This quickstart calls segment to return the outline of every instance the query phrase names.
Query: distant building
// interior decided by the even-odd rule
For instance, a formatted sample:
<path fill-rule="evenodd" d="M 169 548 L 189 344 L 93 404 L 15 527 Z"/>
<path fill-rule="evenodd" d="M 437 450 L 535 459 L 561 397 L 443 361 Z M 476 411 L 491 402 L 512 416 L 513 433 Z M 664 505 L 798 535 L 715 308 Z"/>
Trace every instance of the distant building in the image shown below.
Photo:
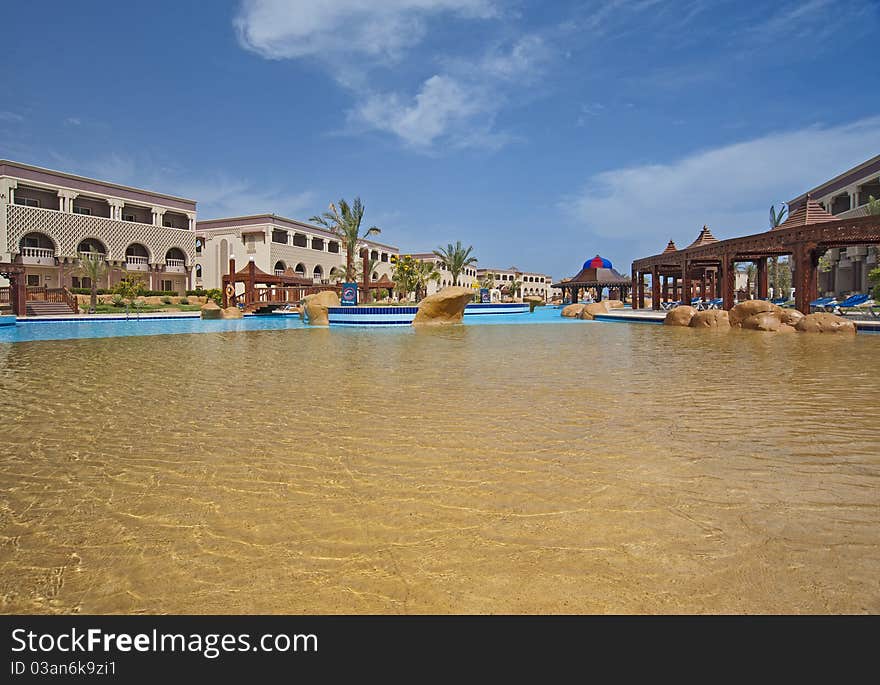
<path fill-rule="evenodd" d="M 863 216 L 870 196 L 880 199 L 880 154 L 793 199 L 788 202 L 790 215 L 805 204 L 808 196 L 822 205 L 825 210 L 839 218 Z M 876 249 L 869 246 L 856 246 L 830 250 L 824 256 L 830 270 L 819 272 L 819 292 L 836 296 L 845 295 L 854 292 L 868 292 L 868 272 L 878 264 Z"/>
<path fill-rule="evenodd" d="M 495 288 L 503 291 L 511 285 L 517 282 L 521 283 L 518 293 L 519 298 L 536 295 L 542 297 L 545 302 L 550 300 L 552 279 L 549 275 L 535 272 L 525 272 L 513 266 L 506 269 L 484 268 L 477 269 L 477 280 L 481 281 L 488 276 L 494 281 Z"/>
<path fill-rule="evenodd" d="M 448 286 L 454 285 L 452 275 L 445 267 L 441 259 L 433 253 L 415 253 L 410 255 L 415 259 L 422 262 L 432 262 L 440 275 L 440 280 L 429 282 L 427 288 L 427 295 L 431 295 Z M 471 287 L 476 290 L 478 280 L 477 275 L 478 270 L 473 265 L 465 268 L 459 275 L 458 285 L 462 287 Z"/>
<path fill-rule="evenodd" d="M 76 268 L 80 254 L 86 253 L 106 261 L 111 267 L 98 287 L 109 287 L 128 275 L 138 275 L 148 289 L 183 292 L 191 287 L 195 247 L 196 201 L 6 160 L 0 160 L 0 261 L 25 266 L 27 288 L 52 288 L 91 287 L 89 279 L 78 273 Z"/>
<path fill-rule="evenodd" d="M 270 214 L 204 220 L 199 220 L 196 227 L 195 283 L 207 289 L 221 288 L 222 276 L 228 274 L 230 257 L 234 255 L 239 270 L 252 258 L 258 268 L 265 272 L 280 274 L 290 269 L 299 276 L 312 279 L 315 284 L 333 284 L 343 278 L 346 264 L 346 254 L 339 237 L 327 229 L 303 222 Z M 364 239 L 361 244 L 368 249 L 373 265 L 371 280 L 378 281 L 383 275 L 392 278 L 392 256 L 399 255 L 399 248 Z M 357 259 L 358 267 L 362 269 L 362 257 Z"/>

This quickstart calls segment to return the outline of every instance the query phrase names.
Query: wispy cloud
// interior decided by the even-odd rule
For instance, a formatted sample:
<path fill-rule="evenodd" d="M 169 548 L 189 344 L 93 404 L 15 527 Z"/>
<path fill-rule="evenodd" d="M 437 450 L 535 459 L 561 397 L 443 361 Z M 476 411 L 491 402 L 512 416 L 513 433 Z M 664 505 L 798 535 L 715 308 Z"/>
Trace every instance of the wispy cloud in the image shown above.
<path fill-rule="evenodd" d="M 243 47 L 269 59 L 312 57 L 331 59 L 341 56 L 355 56 L 360 59 L 398 59 L 403 51 L 419 43 L 424 38 L 429 20 L 439 15 L 449 14 L 467 18 L 489 18 L 495 16 L 496 8 L 492 0 L 244 0 L 234 21 L 239 41 Z"/>
<path fill-rule="evenodd" d="M 0 122 L 13 123 L 19 123 L 24 121 L 24 117 L 17 113 L 9 111 L 0 111 Z"/>
<path fill-rule="evenodd" d="M 640 254 L 650 254 L 660 251 L 671 237 L 678 245 L 691 243 L 702 224 L 708 223 L 718 237 L 761 231 L 766 227 L 766 209 L 772 204 L 786 201 L 836 174 L 864 161 L 880 148 L 880 116 L 837 126 L 815 126 L 793 131 L 782 132 L 698 152 L 669 163 L 650 163 L 601 172 L 588 179 L 581 192 L 564 199 L 559 206 L 594 236 L 632 240 Z"/>
<path fill-rule="evenodd" d="M 75 117 L 69 117 L 64 120 L 64 124 L 68 126 L 80 126 L 82 123 L 82 119 Z"/>
<path fill-rule="evenodd" d="M 398 63 L 405 53 L 409 56 L 426 38 L 432 23 L 445 19 L 471 22 L 501 19 L 500 3 L 492 0 L 334 0 L 296 2 L 281 0 L 250 0 L 243 3 L 234 23 L 242 46 L 268 59 L 310 59 L 322 64 L 340 85 L 349 89 L 356 101 L 347 113 L 347 133 L 375 131 L 391 134 L 411 148 L 423 152 L 435 152 L 442 142 L 443 149 L 467 147 L 497 148 L 516 138 L 511 133 L 495 130 L 496 115 L 513 101 L 507 95 L 516 88 L 534 82 L 554 56 L 554 48 L 538 33 L 520 33 L 504 40 L 490 40 L 468 57 L 439 55 L 426 59 L 424 54 L 407 68 L 427 72 L 415 88 L 383 87 L 375 85 L 382 80 L 367 76 L 374 70 L 383 70 Z"/>

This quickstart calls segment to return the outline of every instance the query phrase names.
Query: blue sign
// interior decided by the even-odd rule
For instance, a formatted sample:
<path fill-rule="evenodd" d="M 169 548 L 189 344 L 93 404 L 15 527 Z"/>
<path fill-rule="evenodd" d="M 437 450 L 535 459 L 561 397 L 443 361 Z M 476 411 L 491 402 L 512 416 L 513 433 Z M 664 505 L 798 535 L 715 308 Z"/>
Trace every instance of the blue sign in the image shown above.
<path fill-rule="evenodd" d="M 490 291 L 486 288 L 480 288 L 480 303 L 491 303 Z"/>
<path fill-rule="evenodd" d="M 357 294 L 358 288 L 357 283 L 342 283 L 342 289 L 341 306 L 357 306 Z"/>

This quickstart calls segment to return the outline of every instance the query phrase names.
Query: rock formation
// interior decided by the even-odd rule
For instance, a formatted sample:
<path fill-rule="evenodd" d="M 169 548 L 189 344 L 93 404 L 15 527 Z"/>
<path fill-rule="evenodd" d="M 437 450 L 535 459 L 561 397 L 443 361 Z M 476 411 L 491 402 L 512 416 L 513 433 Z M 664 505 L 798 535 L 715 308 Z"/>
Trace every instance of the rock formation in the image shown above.
<path fill-rule="evenodd" d="M 691 320 L 696 313 L 695 308 L 685 305 L 681 305 L 667 312 L 664 322 L 665 325 L 682 326 L 686 327 L 689 326 Z"/>
<path fill-rule="evenodd" d="M 239 319 L 243 318 L 243 311 L 237 307 L 233 306 L 222 309 L 222 319 Z"/>
<path fill-rule="evenodd" d="M 544 306 L 545 303 L 543 298 L 539 296 L 528 296 L 523 298 L 523 302 L 529 304 L 531 314 L 537 306 Z"/>
<path fill-rule="evenodd" d="M 579 304 L 572 304 L 565 307 L 561 310 L 561 316 L 571 318 L 578 318 L 582 310 L 588 305 L 577 303 Z"/>
<path fill-rule="evenodd" d="M 201 319 L 206 320 L 214 320 L 223 318 L 223 311 L 215 301 L 209 299 L 200 309 Z"/>
<path fill-rule="evenodd" d="M 419 303 L 417 312 L 413 321 L 413 325 L 444 325 L 461 323 L 466 305 L 473 300 L 474 293 L 473 289 L 457 286 L 449 286 L 432 295 L 425 298 Z"/>
<path fill-rule="evenodd" d="M 789 308 L 782 308 L 781 313 L 781 323 L 787 325 L 790 327 L 795 327 L 800 320 L 804 318 L 804 314 L 798 310 Z"/>
<path fill-rule="evenodd" d="M 719 328 L 728 329 L 730 328 L 728 311 L 719 309 L 714 309 L 695 312 L 689 323 L 689 327 L 700 328 Z"/>
<path fill-rule="evenodd" d="M 748 317 L 741 322 L 742 329 L 772 332 L 778 331 L 782 323 L 780 314 L 773 311 L 762 311 Z"/>
<path fill-rule="evenodd" d="M 740 327 L 745 320 L 754 315 L 765 312 L 775 312 L 779 315 L 781 321 L 781 308 L 765 300 L 747 300 L 737 305 L 730 310 L 729 315 L 729 319 L 731 327 Z"/>
<path fill-rule="evenodd" d="M 303 319 L 310 325 L 325 326 L 329 325 L 328 308 L 333 307 L 340 306 L 340 302 L 339 297 L 335 291 L 323 291 L 318 293 L 306 296 L 303 301 L 302 310 Z"/>
<path fill-rule="evenodd" d="M 604 302 L 593 303 L 585 305 L 578 316 L 578 318 L 585 320 L 593 320 L 597 314 L 604 314 L 608 313 L 608 305 Z"/>
<path fill-rule="evenodd" d="M 625 304 L 619 300 L 608 299 L 610 300 L 603 300 L 606 306 L 607 310 L 624 308 Z"/>
<path fill-rule="evenodd" d="M 795 327 L 797 331 L 811 333 L 843 333 L 852 334 L 856 333 L 856 328 L 853 322 L 842 317 L 829 313 L 820 312 L 807 315 L 800 320 Z"/>

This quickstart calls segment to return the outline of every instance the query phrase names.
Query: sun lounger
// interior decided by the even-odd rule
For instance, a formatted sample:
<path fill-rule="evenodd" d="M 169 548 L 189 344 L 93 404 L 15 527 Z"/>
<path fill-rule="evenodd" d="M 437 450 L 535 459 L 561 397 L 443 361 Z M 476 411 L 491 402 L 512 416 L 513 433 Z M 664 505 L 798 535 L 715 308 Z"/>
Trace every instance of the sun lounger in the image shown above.
<path fill-rule="evenodd" d="M 662 309 L 667 311 L 672 309 L 682 304 L 681 301 L 674 301 L 670 302 L 661 302 L 660 305 Z"/>
<path fill-rule="evenodd" d="M 810 306 L 811 310 L 816 309 L 820 309 L 824 310 L 827 306 L 831 305 L 836 304 L 836 299 L 833 297 L 824 297 L 810 302 Z"/>
<path fill-rule="evenodd" d="M 850 310 L 856 307 L 863 305 L 870 300 L 870 295 L 860 293 L 851 295 L 845 299 L 838 303 L 834 303 L 826 306 L 826 310 L 841 315 L 845 315 Z"/>
<path fill-rule="evenodd" d="M 783 298 L 775 298 L 770 300 L 771 304 L 777 305 L 778 306 L 782 306 L 787 302 L 787 298 L 781 297 Z"/>

